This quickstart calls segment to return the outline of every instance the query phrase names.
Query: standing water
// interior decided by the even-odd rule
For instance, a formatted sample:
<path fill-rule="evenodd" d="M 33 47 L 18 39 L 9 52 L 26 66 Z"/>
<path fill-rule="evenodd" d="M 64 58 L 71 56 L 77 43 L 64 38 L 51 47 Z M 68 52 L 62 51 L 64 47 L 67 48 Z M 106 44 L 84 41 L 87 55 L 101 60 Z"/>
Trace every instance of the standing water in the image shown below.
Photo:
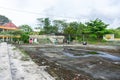
<path fill-rule="evenodd" d="M 67 49 L 67 52 L 66 51 L 63 51 L 63 54 L 69 57 L 72 57 L 72 58 L 80 58 L 81 57 L 99 56 L 100 57 L 106 58 L 114 61 L 120 61 L 120 57 L 117 56 L 115 56 L 108 53 L 107 52 L 93 51 L 92 50 L 84 50 L 85 49 L 75 50 L 71 52 L 68 51 L 72 49 Z M 76 53 L 74 53 L 74 51 L 77 51 L 78 53 L 77 53 L 77 56 Z M 91 54 L 91 52 L 94 52 L 95 54 Z M 73 49 L 72 50 L 73 50 Z M 78 51 L 79 51 L 79 52 Z"/>

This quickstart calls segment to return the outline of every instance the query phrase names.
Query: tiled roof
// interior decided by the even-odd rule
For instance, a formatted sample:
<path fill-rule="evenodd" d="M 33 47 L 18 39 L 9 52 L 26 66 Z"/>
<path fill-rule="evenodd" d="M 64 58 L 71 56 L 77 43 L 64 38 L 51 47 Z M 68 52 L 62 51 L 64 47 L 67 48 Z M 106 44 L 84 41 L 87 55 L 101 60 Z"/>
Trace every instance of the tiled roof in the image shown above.
<path fill-rule="evenodd" d="M 7 23 L 6 22 L 3 26 L 10 28 L 18 28 L 16 25 L 11 22 Z"/>

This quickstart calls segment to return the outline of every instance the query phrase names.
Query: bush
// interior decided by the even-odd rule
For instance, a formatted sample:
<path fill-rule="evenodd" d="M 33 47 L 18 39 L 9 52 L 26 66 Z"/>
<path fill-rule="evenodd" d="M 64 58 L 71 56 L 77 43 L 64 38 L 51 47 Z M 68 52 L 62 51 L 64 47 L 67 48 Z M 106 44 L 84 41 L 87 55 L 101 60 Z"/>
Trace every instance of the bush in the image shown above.
<path fill-rule="evenodd" d="M 97 35 L 95 34 L 90 34 L 89 37 L 91 40 L 97 40 Z"/>
<path fill-rule="evenodd" d="M 29 43 L 29 34 L 27 33 L 23 33 L 22 35 L 21 33 L 21 38 L 19 39 L 25 43 Z"/>

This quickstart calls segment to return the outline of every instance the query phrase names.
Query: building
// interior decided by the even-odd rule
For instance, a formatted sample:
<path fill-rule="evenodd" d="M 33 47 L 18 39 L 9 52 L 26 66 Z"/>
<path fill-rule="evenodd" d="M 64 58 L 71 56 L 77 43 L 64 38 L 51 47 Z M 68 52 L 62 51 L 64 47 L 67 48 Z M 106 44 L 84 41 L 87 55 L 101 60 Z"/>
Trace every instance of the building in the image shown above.
<path fill-rule="evenodd" d="M 11 31 L 18 30 L 18 27 L 14 24 L 11 22 L 7 23 L 6 23 L 2 25 L 0 25 L 0 41 L 12 41 L 12 40 L 14 37 L 19 38 L 21 37 L 19 36 L 14 36 L 9 33 Z"/>

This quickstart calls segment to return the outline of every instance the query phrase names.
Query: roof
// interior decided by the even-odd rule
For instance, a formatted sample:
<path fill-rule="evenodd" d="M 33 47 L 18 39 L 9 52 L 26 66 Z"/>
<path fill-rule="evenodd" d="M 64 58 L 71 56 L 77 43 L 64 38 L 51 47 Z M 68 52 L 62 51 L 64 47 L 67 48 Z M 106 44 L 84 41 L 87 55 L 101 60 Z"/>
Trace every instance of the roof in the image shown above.
<path fill-rule="evenodd" d="M 7 23 L 5 23 L 5 24 L 0 26 L 0 28 L 7 29 L 18 29 L 18 27 L 14 24 L 11 22 Z"/>
<path fill-rule="evenodd" d="M 17 28 L 17 26 L 11 22 L 4 24 L 3 26 L 11 28 Z"/>

